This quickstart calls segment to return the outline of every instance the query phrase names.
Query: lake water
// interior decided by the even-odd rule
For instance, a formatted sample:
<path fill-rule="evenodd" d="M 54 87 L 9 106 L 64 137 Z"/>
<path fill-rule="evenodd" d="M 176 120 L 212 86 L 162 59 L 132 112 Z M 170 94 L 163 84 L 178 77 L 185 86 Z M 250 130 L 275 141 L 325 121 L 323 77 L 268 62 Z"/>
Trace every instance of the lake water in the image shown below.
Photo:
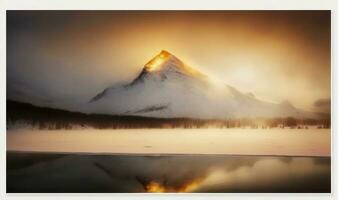
<path fill-rule="evenodd" d="M 47 193 L 98 193 L 116 192 L 121 193 L 132 192 L 207 192 L 242 193 L 246 192 L 263 193 L 293 193 L 297 192 L 306 193 L 329 193 L 331 189 L 330 157 L 254 156 L 199 155 L 167 155 L 153 156 L 131 155 L 101 155 L 46 153 L 29 153 L 7 152 L 7 192 L 12 193 Z"/>
<path fill-rule="evenodd" d="M 258 193 L 291 192 L 329 193 L 331 188 L 330 129 L 140 129 L 118 130 L 64 130 L 60 131 L 16 129 L 7 131 L 7 192 L 35 192 L 68 193 L 143 192 L 219 192 L 233 193 L 252 192 Z"/>
<path fill-rule="evenodd" d="M 7 131 L 7 151 L 58 152 L 85 153 L 132 154 L 207 154 L 246 155 L 311 156 L 330 156 L 331 145 L 330 140 L 330 129 L 134 129 L 112 130 L 96 130 L 92 129 L 76 130 L 59 130 L 55 131 L 47 130 L 33 130 L 18 129 Z"/>

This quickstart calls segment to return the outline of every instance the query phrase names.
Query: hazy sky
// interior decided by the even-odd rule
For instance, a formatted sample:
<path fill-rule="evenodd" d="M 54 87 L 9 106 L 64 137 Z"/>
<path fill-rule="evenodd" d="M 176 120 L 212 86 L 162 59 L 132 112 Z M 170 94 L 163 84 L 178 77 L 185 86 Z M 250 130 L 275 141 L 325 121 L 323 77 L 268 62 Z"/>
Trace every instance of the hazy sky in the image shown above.
<path fill-rule="evenodd" d="M 142 69 L 144 64 L 163 49 L 167 50 L 188 64 L 245 92 L 253 92 L 258 98 L 275 102 L 288 100 L 298 107 L 309 109 L 329 103 L 330 93 L 330 33 L 330 11 L 178 11 L 38 11 L 7 11 L 7 92 L 8 98 L 36 103 L 65 107 L 82 102 L 86 102 L 105 88 L 116 83 L 132 81 Z"/>

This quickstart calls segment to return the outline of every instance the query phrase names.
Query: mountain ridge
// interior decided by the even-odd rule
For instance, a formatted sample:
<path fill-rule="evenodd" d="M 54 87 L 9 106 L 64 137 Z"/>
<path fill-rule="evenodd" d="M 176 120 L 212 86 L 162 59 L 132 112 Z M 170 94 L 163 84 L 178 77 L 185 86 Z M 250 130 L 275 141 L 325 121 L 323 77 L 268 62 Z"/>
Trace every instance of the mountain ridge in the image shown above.
<path fill-rule="evenodd" d="M 231 86 L 225 84 L 218 87 L 210 80 L 208 76 L 197 70 L 187 65 L 177 57 L 167 51 L 163 50 L 157 55 L 145 64 L 139 75 L 129 83 L 121 86 L 108 87 L 99 93 L 90 100 L 90 106 L 93 112 L 112 114 L 121 114 L 125 113 L 139 115 L 144 115 L 156 117 L 170 117 L 207 118 L 256 117 L 280 117 L 291 116 L 295 117 L 313 115 L 309 113 L 296 108 L 288 101 L 278 104 L 262 101 L 258 99 L 251 93 L 243 93 Z M 162 109 L 150 109 L 152 112 L 136 112 L 138 110 L 147 110 L 147 108 L 153 108 L 159 105 L 170 105 Z M 135 112 L 131 113 L 133 109 Z"/>

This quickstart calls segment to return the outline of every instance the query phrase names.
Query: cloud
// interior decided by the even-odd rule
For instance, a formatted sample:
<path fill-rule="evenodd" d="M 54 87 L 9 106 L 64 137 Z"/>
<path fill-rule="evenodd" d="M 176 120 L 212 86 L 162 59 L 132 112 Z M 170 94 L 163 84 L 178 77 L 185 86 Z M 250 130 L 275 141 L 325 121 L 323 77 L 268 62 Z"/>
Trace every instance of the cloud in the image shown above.
<path fill-rule="evenodd" d="M 330 95 L 330 46 L 331 42 L 330 11 L 140 11 L 7 11 L 7 74 L 14 78 L 7 79 L 7 84 L 21 79 L 28 83 L 35 92 L 25 98 L 38 99 L 35 95 L 47 93 L 60 108 L 74 108 L 61 100 L 67 98 L 76 103 L 86 102 L 100 91 L 110 85 L 133 80 L 146 62 L 162 49 L 167 49 L 192 66 L 208 72 L 226 83 L 235 87 L 244 92 L 254 92 L 257 97 L 276 102 L 286 98 L 293 102 L 296 107 L 311 107 L 313 101 L 319 97 Z"/>
<path fill-rule="evenodd" d="M 331 105 L 331 101 L 328 97 L 328 99 L 319 99 L 314 102 L 314 106 L 317 107 L 330 106 Z"/>
<path fill-rule="evenodd" d="M 330 113 L 331 109 L 331 99 L 329 98 L 322 98 L 324 99 L 319 99 L 315 101 L 313 105 L 315 109 L 317 112 L 321 112 Z"/>

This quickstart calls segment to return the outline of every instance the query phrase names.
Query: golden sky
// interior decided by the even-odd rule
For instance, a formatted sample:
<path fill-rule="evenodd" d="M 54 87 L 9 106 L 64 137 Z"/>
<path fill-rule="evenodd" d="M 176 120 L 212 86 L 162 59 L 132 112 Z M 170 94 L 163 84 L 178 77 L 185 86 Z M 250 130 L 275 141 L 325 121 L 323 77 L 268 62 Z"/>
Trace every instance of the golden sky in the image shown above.
<path fill-rule="evenodd" d="M 147 62 L 162 50 L 167 50 L 189 65 L 207 73 L 211 76 L 235 87 L 244 92 L 253 92 L 257 98 L 275 102 L 286 100 L 301 108 L 312 109 L 315 101 L 330 98 L 330 59 L 331 30 L 330 11 L 7 11 L 7 96 L 19 99 L 31 99 L 31 101 L 57 101 L 61 99 L 68 102 L 87 101 L 103 89 L 112 84 L 131 81 L 142 69 Z"/>

